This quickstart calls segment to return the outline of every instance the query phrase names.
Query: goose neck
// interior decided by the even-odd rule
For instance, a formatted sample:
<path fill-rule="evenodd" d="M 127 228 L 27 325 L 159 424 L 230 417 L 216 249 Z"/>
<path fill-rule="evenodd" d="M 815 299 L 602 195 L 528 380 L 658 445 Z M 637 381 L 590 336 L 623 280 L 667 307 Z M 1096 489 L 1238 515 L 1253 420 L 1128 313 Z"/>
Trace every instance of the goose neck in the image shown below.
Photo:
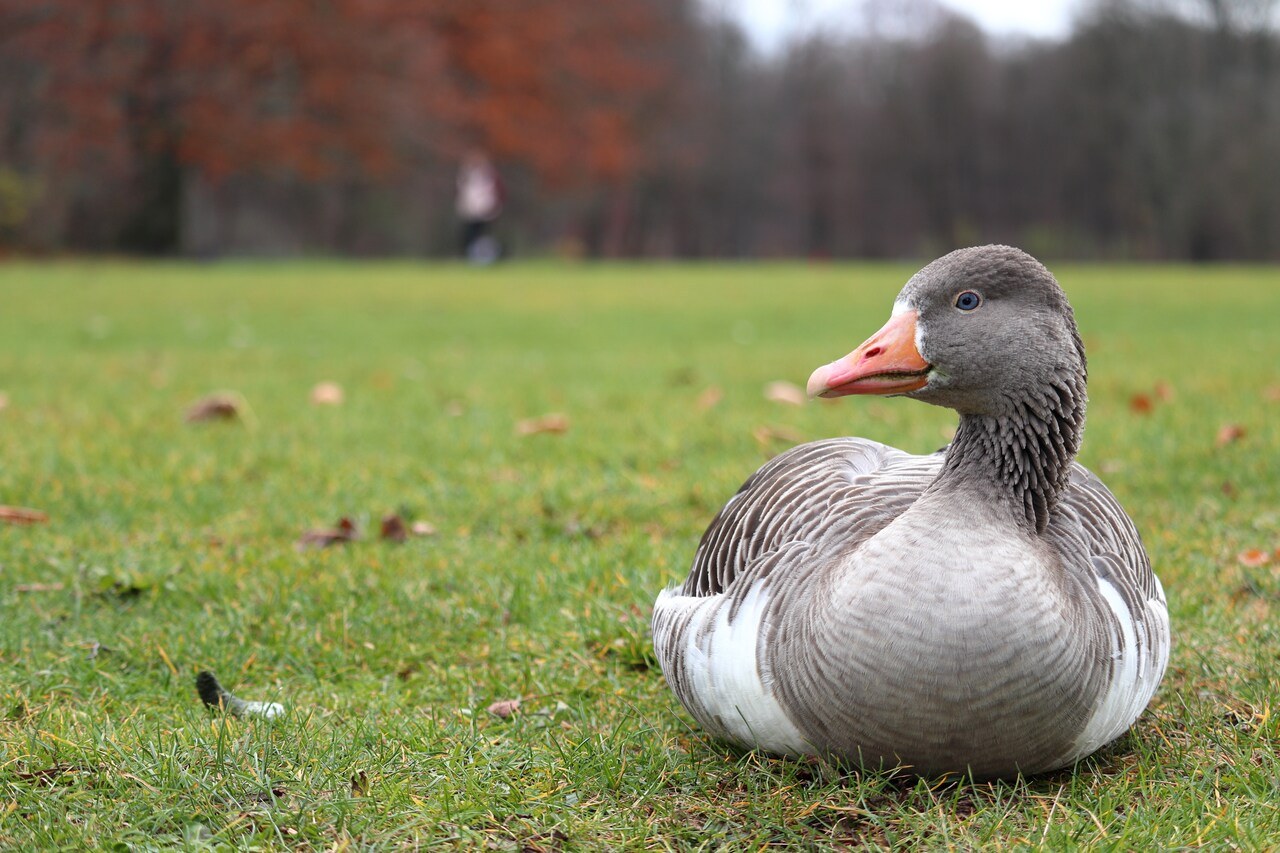
<path fill-rule="evenodd" d="M 943 469 L 930 490 L 937 492 L 960 491 L 1007 508 L 1014 519 L 1038 534 L 1043 532 L 1062 492 L 1069 480 L 1071 464 L 1078 450 L 1084 426 L 1085 408 L 1084 384 L 1082 380 L 1048 385 L 1041 392 L 1011 401 L 997 414 L 962 414 L 956 435 L 949 447 Z"/>

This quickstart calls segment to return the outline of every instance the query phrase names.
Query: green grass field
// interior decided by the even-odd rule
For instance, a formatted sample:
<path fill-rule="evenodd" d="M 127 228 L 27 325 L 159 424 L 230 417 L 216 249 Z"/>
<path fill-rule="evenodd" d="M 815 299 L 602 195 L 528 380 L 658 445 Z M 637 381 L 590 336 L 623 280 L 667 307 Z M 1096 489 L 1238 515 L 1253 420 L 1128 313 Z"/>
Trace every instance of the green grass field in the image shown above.
<path fill-rule="evenodd" d="M 410 264 L 284 263 L 196 265 L 107 262 L 0 266 L 0 503 L 44 510 L 47 524 L 0 524 L 0 848 L 479 846 L 497 850 L 911 846 L 1273 847 L 1280 843 L 1280 723 L 1272 709 L 1280 678 L 1280 482 L 1280 273 L 1277 269 L 1060 266 L 1090 354 L 1090 418 L 1081 461 L 1100 473 L 1137 522 L 1168 593 L 1176 640 L 1169 675 L 1132 733 L 1070 772 L 1007 784 L 906 782 L 730 750 L 694 729 L 655 669 L 646 626 L 656 591 L 683 576 L 702 529 L 720 505 L 761 461 L 799 440 L 855 433 L 923 453 L 946 443 L 954 415 L 909 401 L 873 399 L 792 406 L 764 399 L 768 381 L 803 383 L 812 368 L 847 352 L 884 322 L 911 265 L 510 266 L 487 270 Z M 225 717 L 199 703 L 193 676 L 210 668 L 239 696 L 287 704 L 274 722 Z M 186 406 L 219 389 L 241 395 L 239 421 L 184 424 Z M 357 542 L 299 552 L 298 537 L 347 515 L 362 528 Z M 437 535 L 381 542 L 378 521 L 385 512 L 434 524 Z M 554 412 L 570 419 L 564 434 L 517 435 L 518 421 Z M 343 406 L 313 406 L 310 389 L 326 379 L 344 387 Z M 491 702 L 520 697 L 522 708 L 506 720 L 486 711 Z M 1236 556 L 1248 548 L 1272 554 L 1267 565 L 1243 566 Z M 1219 428 L 1233 423 L 1244 436 L 1219 446 Z"/>

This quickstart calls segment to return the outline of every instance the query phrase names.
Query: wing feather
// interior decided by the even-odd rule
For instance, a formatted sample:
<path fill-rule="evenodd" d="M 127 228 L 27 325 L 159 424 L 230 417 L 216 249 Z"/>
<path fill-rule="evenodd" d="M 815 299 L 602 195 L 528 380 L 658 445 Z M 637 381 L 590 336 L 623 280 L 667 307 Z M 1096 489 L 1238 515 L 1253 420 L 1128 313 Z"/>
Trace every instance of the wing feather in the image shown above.
<path fill-rule="evenodd" d="M 749 583 L 785 570 L 790 561 L 765 558 L 792 542 L 804 541 L 806 559 L 815 560 L 832 548 L 850 552 L 906 510 L 939 474 L 944 452 L 918 457 L 870 440 L 849 437 L 807 443 L 777 456 L 754 473 L 718 513 L 702 536 L 689 574 L 680 590 L 683 595 L 706 596 L 721 594 L 738 580 Z M 1105 580 L 1115 586 L 1139 620 L 1151 601 L 1165 602 L 1162 588 L 1152 571 L 1136 527 L 1101 480 L 1077 463 L 1056 511 L 1061 517 L 1046 530 L 1061 554 L 1086 554 L 1091 559 L 1087 565 L 1075 564 L 1094 581 Z"/>
<path fill-rule="evenodd" d="M 748 479 L 711 522 L 701 540 L 689 575 L 680 591 L 685 595 L 702 596 L 718 595 L 737 582 L 750 583 L 783 570 L 791 561 L 764 559 L 793 542 L 804 541 L 806 559 L 815 559 L 829 548 L 851 549 L 875 534 L 913 503 L 937 473 L 942 456 L 917 457 L 864 438 L 838 438 L 801 445 L 771 460 Z"/>

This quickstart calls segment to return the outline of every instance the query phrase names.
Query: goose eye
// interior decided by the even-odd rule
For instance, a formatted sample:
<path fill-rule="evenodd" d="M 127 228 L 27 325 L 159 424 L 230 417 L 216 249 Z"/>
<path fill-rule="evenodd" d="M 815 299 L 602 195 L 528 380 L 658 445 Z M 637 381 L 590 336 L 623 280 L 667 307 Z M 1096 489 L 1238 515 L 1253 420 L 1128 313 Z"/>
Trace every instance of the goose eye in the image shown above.
<path fill-rule="evenodd" d="M 981 303 L 981 298 L 975 291 L 964 291 L 957 296 L 955 302 L 955 306 L 962 311 L 971 311 L 977 308 Z"/>

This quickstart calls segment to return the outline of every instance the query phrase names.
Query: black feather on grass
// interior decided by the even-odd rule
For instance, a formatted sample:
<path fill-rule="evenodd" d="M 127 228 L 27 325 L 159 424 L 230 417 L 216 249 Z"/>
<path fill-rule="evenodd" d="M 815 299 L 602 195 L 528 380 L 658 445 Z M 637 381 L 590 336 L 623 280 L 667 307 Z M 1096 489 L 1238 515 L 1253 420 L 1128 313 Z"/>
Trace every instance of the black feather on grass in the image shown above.
<path fill-rule="evenodd" d="M 213 673 L 209 671 L 200 671 L 196 677 L 196 687 L 203 704 L 213 708 L 221 708 L 227 704 L 224 697 L 230 695 L 222 686 Z"/>
<path fill-rule="evenodd" d="M 273 702 L 246 701 L 234 696 L 221 685 L 214 674 L 208 671 L 200 671 L 196 677 L 196 687 L 202 701 L 206 706 L 223 710 L 237 716 L 248 716 L 272 719 L 285 713 L 283 705 Z"/>

